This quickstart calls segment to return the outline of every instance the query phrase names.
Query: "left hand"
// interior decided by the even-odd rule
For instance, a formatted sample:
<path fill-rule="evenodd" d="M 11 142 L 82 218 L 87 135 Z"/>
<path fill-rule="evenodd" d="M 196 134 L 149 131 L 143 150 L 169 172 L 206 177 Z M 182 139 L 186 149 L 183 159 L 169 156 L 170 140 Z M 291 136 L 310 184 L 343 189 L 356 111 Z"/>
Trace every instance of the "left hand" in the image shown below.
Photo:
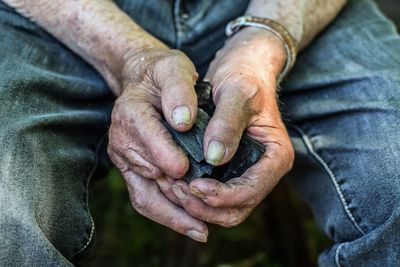
<path fill-rule="evenodd" d="M 213 86 L 213 96 L 216 110 L 206 129 L 204 141 L 205 155 L 206 159 L 210 164 L 219 165 L 226 163 L 232 158 L 237 149 L 239 142 L 244 131 L 251 137 L 257 140 L 266 146 L 266 151 L 262 158 L 241 176 L 222 183 L 214 179 L 202 178 L 196 179 L 189 184 L 181 180 L 176 181 L 173 186 L 173 190 L 183 208 L 194 217 L 204 221 L 228 227 L 234 226 L 244 221 L 258 203 L 262 201 L 284 175 L 291 169 L 294 158 L 294 151 L 279 112 L 276 97 L 277 77 L 285 62 L 285 51 L 279 40 L 265 29 L 245 28 L 228 40 L 224 47 L 219 51 L 210 66 L 206 78 Z"/>

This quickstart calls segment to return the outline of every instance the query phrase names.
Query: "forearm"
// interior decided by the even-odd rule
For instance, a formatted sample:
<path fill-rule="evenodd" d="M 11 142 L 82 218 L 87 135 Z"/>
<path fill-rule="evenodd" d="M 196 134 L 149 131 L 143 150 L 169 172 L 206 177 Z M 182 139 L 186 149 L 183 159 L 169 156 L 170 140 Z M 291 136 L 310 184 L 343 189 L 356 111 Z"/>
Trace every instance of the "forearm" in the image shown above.
<path fill-rule="evenodd" d="M 122 64 L 127 58 L 144 49 L 155 47 L 165 49 L 167 48 L 164 44 L 146 32 L 140 27 L 110 0 L 84 0 L 76 1 L 54 0 L 39 0 L 35 1 L 25 0 L 3 0 L 5 3 L 14 8 L 20 13 L 38 24 L 94 66 L 103 76 L 116 95 L 119 95 L 121 91 L 120 76 L 122 73 Z"/>
<path fill-rule="evenodd" d="M 342 8 L 346 2 L 346 0 L 252 0 L 250 3 L 246 13 L 250 15 L 272 19 L 280 23 L 287 28 L 295 40 L 298 48 L 300 50 L 307 46 L 318 33 L 331 22 Z"/>

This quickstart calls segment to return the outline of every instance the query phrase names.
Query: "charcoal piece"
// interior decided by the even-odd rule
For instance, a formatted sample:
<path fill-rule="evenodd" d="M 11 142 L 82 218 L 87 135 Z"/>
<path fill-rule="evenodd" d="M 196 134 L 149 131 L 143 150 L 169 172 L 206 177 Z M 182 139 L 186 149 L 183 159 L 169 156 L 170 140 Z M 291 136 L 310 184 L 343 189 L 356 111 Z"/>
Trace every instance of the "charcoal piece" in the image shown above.
<path fill-rule="evenodd" d="M 203 109 L 207 114 L 211 117 L 215 110 L 215 106 L 211 94 L 212 88 L 210 83 L 202 81 L 198 81 L 196 84 L 195 89 L 197 95 L 199 108 Z"/>
<path fill-rule="evenodd" d="M 211 95 L 211 85 L 206 82 L 198 82 L 195 87 L 198 98 L 199 107 L 195 123 L 191 130 L 184 132 L 178 132 L 168 125 L 165 119 L 161 121 L 169 131 L 175 140 L 182 148 L 188 157 L 190 165 L 189 169 L 183 179 L 189 182 L 195 178 L 204 177 L 213 178 L 225 182 L 232 178 L 242 175 L 246 170 L 257 162 L 265 152 L 265 146 L 244 134 L 241 140 L 237 151 L 232 159 L 227 163 L 221 166 L 214 166 L 209 164 L 205 161 L 203 143 L 204 133 L 208 123 L 215 109 Z"/>
<path fill-rule="evenodd" d="M 195 123 L 191 130 L 184 132 L 177 132 L 164 120 L 161 121 L 167 129 L 168 129 L 175 140 L 182 148 L 187 155 L 189 159 L 190 166 L 188 171 L 183 178 L 185 180 L 189 182 L 194 178 L 205 177 L 210 177 L 212 174 L 213 166 L 209 164 L 205 161 L 204 155 L 203 142 L 204 133 L 210 117 L 199 107 Z"/>
<path fill-rule="evenodd" d="M 213 172 L 210 178 L 215 178 L 222 182 L 225 182 L 232 178 L 237 177 L 243 174 L 246 170 L 257 162 L 262 156 L 266 150 L 262 144 L 246 135 L 243 135 L 238 148 L 233 158 L 227 163 L 225 165 L 214 167 Z"/>

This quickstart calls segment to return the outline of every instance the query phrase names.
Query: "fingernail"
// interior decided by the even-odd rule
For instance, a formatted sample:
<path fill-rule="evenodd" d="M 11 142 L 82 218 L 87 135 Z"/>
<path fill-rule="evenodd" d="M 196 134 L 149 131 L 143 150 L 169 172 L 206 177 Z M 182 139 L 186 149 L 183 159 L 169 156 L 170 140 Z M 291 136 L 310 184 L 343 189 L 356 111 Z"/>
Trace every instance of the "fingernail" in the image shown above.
<path fill-rule="evenodd" d="M 172 189 L 176 196 L 180 199 L 185 199 L 186 197 L 185 193 L 182 191 L 181 187 L 177 185 L 174 185 L 173 184 Z"/>
<path fill-rule="evenodd" d="M 205 234 L 195 230 L 189 230 L 188 232 L 187 230 L 187 235 L 191 238 L 199 242 L 207 242 L 207 236 Z"/>
<path fill-rule="evenodd" d="M 190 185 L 190 190 L 192 194 L 201 199 L 206 199 L 206 194 L 205 194 L 196 188 L 191 186 Z"/>
<path fill-rule="evenodd" d="M 210 164 L 214 165 L 218 165 L 223 159 L 225 154 L 225 149 L 224 145 L 220 142 L 215 140 L 213 140 L 209 142 L 208 148 L 206 156 L 206 161 Z"/>
<path fill-rule="evenodd" d="M 191 118 L 191 114 L 190 109 L 186 106 L 179 106 L 175 108 L 172 115 L 173 121 L 175 125 L 186 124 L 190 124 Z"/>

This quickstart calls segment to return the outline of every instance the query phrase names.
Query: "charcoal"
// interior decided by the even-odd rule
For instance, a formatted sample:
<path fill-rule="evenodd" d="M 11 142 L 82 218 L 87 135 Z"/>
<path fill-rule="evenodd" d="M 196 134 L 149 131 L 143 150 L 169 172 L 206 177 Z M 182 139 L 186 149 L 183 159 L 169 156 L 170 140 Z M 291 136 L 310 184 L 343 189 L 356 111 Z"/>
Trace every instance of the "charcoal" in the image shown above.
<path fill-rule="evenodd" d="M 213 178 L 225 182 L 232 178 L 242 175 L 245 171 L 259 160 L 265 152 L 265 146 L 245 134 L 242 137 L 237 151 L 231 160 L 226 164 L 219 166 L 214 166 L 207 163 L 204 156 L 203 138 L 208 123 L 215 109 L 215 106 L 212 100 L 211 93 L 211 85 L 206 82 L 198 82 L 195 87 L 198 98 L 198 102 L 199 106 L 195 123 L 191 130 L 184 132 L 175 131 L 163 118 L 162 122 L 169 131 L 176 142 L 185 152 L 189 159 L 190 166 L 188 171 L 183 178 L 185 180 L 189 182 L 194 179 L 202 177 Z"/>

